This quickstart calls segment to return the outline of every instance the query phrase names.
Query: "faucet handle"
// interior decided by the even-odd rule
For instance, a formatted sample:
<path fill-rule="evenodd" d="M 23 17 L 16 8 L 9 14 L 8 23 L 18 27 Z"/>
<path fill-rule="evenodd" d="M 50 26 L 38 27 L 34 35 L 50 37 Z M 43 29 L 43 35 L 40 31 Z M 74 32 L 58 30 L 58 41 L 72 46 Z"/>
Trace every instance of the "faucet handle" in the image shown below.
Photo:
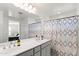
<path fill-rule="evenodd" d="M 38 37 L 37 34 L 36 37 Z"/>
<path fill-rule="evenodd" d="M 41 40 L 43 40 L 44 36 L 42 34 L 41 36 Z"/>

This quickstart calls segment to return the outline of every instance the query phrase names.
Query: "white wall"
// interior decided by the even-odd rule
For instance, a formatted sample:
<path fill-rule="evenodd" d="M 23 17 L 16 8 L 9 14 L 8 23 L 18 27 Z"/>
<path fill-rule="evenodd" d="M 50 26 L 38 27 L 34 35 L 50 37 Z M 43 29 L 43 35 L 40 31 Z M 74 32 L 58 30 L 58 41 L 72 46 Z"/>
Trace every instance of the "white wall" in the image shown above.
<path fill-rule="evenodd" d="M 9 41 L 8 40 L 8 19 L 6 15 L 7 15 L 6 11 L 4 12 L 5 11 L 0 11 L 0 43 L 3 42 Z"/>
<path fill-rule="evenodd" d="M 0 11 L 0 42 L 2 42 L 3 36 L 3 13 L 4 12 Z"/>
<path fill-rule="evenodd" d="M 4 12 L 3 23 L 3 42 L 9 41 L 8 40 L 8 17 L 7 16 L 8 12 L 6 11 Z"/>
<path fill-rule="evenodd" d="M 27 39 L 28 37 L 28 22 L 27 17 L 25 18 L 20 18 L 20 33 L 21 37 L 20 35 L 21 39 Z"/>

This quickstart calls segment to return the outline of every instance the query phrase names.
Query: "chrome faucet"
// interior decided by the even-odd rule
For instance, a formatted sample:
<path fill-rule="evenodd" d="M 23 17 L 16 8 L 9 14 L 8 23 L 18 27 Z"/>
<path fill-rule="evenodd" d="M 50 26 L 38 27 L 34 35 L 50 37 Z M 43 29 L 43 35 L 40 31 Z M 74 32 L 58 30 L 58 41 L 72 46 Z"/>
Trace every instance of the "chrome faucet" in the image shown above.
<path fill-rule="evenodd" d="M 44 36 L 42 34 L 41 36 L 41 40 L 43 40 Z"/>

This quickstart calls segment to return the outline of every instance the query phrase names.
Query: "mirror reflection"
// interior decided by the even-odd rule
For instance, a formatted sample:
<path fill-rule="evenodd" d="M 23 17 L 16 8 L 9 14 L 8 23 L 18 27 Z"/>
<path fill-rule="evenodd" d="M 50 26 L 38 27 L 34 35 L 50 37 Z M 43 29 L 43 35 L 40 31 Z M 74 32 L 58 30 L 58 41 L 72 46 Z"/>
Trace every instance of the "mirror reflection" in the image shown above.
<path fill-rule="evenodd" d="M 39 16 L 38 16 L 33 13 L 35 11 L 30 10 L 33 12 L 29 12 L 19 7 L 14 4 L 10 3 L 3 3 L 1 4 L 0 5 L 0 43 L 11 41 L 16 40 L 17 37 L 21 39 L 25 39 L 29 38 L 28 31 L 29 33 L 29 24 L 36 23 L 34 22 L 39 22 Z M 35 9 L 34 6 L 33 9 Z"/>
<path fill-rule="evenodd" d="M 20 35 L 20 30 L 19 25 L 20 25 L 18 21 L 15 21 L 9 20 L 9 26 L 8 24 L 9 28 L 8 26 L 9 32 L 8 33 L 9 37 L 9 41 L 17 40 L 17 36 L 19 39 Z"/>
<path fill-rule="evenodd" d="M 10 21 L 9 19 L 9 31 L 8 35 L 11 36 L 17 36 L 17 34 L 20 34 L 19 22 L 14 21 Z"/>

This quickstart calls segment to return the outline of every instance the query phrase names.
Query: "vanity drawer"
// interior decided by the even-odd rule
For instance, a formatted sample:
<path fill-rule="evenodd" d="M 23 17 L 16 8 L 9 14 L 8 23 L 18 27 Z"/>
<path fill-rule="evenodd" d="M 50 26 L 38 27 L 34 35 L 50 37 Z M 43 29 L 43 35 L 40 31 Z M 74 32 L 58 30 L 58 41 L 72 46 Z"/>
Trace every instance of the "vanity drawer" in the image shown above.
<path fill-rule="evenodd" d="M 42 45 L 41 44 L 41 48 L 43 48 L 50 44 L 50 41 L 47 42 Z"/>
<path fill-rule="evenodd" d="M 34 48 L 34 53 L 38 52 L 39 50 L 40 52 L 40 46 L 38 46 Z"/>
<path fill-rule="evenodd" d="M 34 56 L 40 56 L 40 51 L 36 53 L 35 52 Z"/>
<path fill-rule="evenodd" d="M 32 56 L 33 54 L 33 49 L 32 49 L 28 51 L 26 51 L 18 55 L 19 56 Z"/>

